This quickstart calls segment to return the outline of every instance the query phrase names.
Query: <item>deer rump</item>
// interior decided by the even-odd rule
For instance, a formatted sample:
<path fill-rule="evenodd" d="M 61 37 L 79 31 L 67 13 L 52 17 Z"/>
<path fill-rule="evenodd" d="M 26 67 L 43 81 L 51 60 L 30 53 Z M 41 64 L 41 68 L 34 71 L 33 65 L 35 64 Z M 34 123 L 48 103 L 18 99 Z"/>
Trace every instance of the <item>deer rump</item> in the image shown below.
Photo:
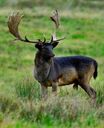
<path fill-rule="evenodd" d="M 58 83 L 58 86 L 66 85 L 71 84 L 80 84 L 84 82 L 89 82 L 92 76 L 95 78 L 97 77 L 97 62 L 93 59 L 88 57 L 82 56 L 72 56 L 70 57 L 54 57 L 51 62 L 50 64 L 49 62 L 49 67 L 46 68 L 48 69 L 44 71 L 48 73 L 47 74 L 46 76 L 39 73 L 37 78 L 36 79 L 41 83 L 46 85 L 47 86 L 52 86 L 53 81 Z M 39 79 L 39 75 L 40 77 L 42 79 Z M 45 78 L 43 77 L 45 76 Z M 43 68 L 44 70 L 44 67 Z"/>

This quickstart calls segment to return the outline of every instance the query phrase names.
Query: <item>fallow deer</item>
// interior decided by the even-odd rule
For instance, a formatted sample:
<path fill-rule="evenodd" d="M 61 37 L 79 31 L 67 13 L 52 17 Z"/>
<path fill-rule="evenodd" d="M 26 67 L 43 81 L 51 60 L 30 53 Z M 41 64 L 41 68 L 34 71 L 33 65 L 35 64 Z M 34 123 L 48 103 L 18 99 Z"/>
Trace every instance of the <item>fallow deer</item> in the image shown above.
<path fill-rule="evenodd" d="M 58 45 L 60 41 L 64 39 L 65 38 L 57 39 L 54 33 L 53 37 L 52 35 L 50 41 L 46 41 L 46 37 L 43 42 L 42 40 L 30 41 L 25 35 L 25 38 L 22 38 L 19 33 L 18 28 L 18 26 L 22 17 L 19 13 L 17 13 L 10 16 L 9 17 L 8 24 L 9 30 L 12 35 L 16 37 L 16 39 L 21 41 L 31 43 L 35 43 L 35 46 L 38 50 L 35 57 L 34 62 L 34 76 L 41 86 L 41 91 L 42 97 L 45 97 L 47 94 L 47 89 L 48 87 L 52 87 L 52 91 L 55 92 L 57 91 L 57 87 L 67 85 L 74 84 L 74 86 L 73 87 L 77 89 L 79 84 L 79 86 L 92 98 L 95 99 L 96 97 L 96 91 L 91 87 L 90 86 L 90 81 L 92 77 L 96 78 L 97 76 L 97 68 L 98 66 L 97 61 L 89 57 L 83 56 L 75 56 L 55 57 L 55 54 L 53 53 L 53 49 Z M 59 27 L 59 23 L 58 12 L 56 11 L 54 15 L 51 17 L 50 17 L 53 22 L 55 23 L 57 29 Z"/>

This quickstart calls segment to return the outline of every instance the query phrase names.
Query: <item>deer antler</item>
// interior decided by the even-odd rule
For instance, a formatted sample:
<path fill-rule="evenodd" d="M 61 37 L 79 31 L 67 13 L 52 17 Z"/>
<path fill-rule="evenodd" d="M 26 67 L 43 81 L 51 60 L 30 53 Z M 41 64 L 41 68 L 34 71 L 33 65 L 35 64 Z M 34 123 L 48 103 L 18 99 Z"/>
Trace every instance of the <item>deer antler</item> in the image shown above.
<path fill-rule="evenodd" d="M 51 44 L 53 42 L 58 42 L 65 39 L 65 37 L 63 37 L 59 39 L 57 39 L 55 34 L 54 33 L 51 37 L 51 42 L 50 40 Z"/>
<path fill-rule="evenodd" d="M 53 16 L 50 17 L 53 22 L 54 22 L 57 30 L 59 27 L 59 18 L 58 11 L 56 9 L 53 15 Z"/>
<path fill-rule="evenodd" d="M 53 16 L 50 17 L 50 18 L 55 24 L 56 29 L 58 29 L 60 24 L 59 23 L 59 18 L 58 11 L 56 9 L 53 15 Z M 56 38 L 56 34 L 55 33 L 51 36 L 51 40 L 50 43 L 57 42 L 61 41 L 61 40 L 65 39 L 65 37 L 58 39 Z"/>
<path fill-rule="evenodd" d="M 33 43 L 38 43 L 38 41 L 31 41 L 25 36 L 24 40 L 20 35 L 18 29 L 18 27 L 23 16 L 24 15 L 21 15 L 18 11 L 17 13 L 13 13 L 10 17 L 9 15 L 8 26 L 9 30 L 12 35 L 16 37 L 16 40 L 19 40 L 24 42 Z M 42 42 L 42 41 L 41 40 L 41 42 Z"/>

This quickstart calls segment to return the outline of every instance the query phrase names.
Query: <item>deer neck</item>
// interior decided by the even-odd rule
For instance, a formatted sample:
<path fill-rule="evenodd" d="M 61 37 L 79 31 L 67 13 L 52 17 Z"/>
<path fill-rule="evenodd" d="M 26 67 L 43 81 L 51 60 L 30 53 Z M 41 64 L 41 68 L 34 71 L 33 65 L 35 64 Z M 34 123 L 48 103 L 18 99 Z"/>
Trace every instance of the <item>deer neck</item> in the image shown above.
<path fill-rule="evenodd" d="M 36 54 L 36 55 L 34 63 L 35 63 L 35 69 L 34 74 L 36 79 L 40 82 L 42 82 L 47 81 L 50 73 L 53 62 L 53 58 L 51 58 L 51 59 L 47 61 L 43 58 L 39 52 Z"/>

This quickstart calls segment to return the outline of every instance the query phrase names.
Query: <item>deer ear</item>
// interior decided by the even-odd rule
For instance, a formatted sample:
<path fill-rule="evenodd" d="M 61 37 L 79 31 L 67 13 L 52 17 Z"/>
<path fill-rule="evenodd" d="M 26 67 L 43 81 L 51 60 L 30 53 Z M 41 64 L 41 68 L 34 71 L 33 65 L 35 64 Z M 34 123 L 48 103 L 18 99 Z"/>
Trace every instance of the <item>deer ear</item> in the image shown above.
<path fill-rule="evenodd" d="M 55 48 L 58 44 L 60 42 L 57 41 L 52 43 L 53 48 Z"/>
<path fill-rule="evenodd" d="M 42 43 L 38 43 L 35 45 L 36 49 L 37 47 L 40 51 L 43 45 Z"/>

